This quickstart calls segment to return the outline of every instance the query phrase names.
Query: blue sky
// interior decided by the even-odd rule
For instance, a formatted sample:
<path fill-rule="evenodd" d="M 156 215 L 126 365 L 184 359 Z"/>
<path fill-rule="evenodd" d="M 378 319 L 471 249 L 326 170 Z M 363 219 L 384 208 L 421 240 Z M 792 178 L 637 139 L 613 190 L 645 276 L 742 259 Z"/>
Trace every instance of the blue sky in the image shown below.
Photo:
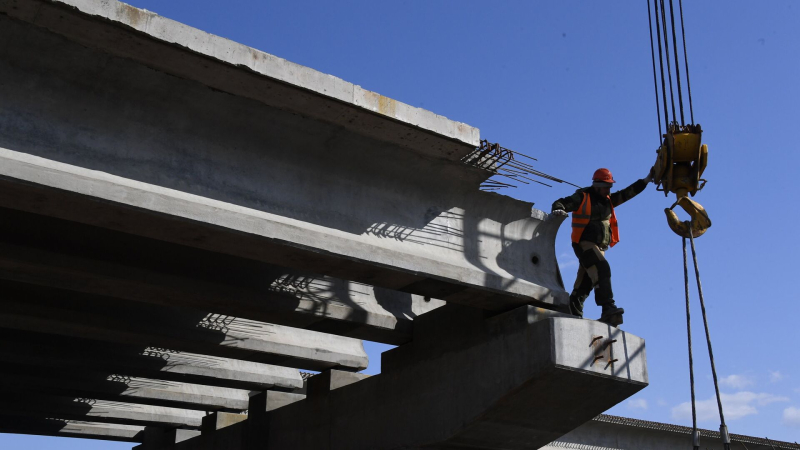
<path fill-rule="evenodd" d="M 543 2 L 405 1 L 272 2 L 247 0 L 130 0 L 134 5 L 336 76 L 382 94 L 480 128 L 482 137 L 539 158 L 538 169 L 578 184 L 588 184 L 593 170 L 608 166 L 622 186 L 644 176 L 653 163 L 658 142 L 645 1 L 590 2 L 564 1 Z M 795 231 L 800 221 L 794 184 L 800 165 L 796 132 L 800 110 L 800 2 L 704 1 L 684 4 L 695 119 L 705 128 L 704 141 L 711 148 L 706 187 L 695 199 L 708 209 L 714 226 L 696 242 L 727 421 L 730 432 L 800 442 L 800 353 L 797 349 L 799 298 L 794 282 L 800 251 Z M 680 239 L 668 229 L 663 211 L 672 202 L 651 187 L 618 211 L 622 242 L 608 253 L 617 302 L 626 309 L 624 329 L 646 339 L 650 386 L 608 413 L 690 426 L 687 354 Z M 697 297 L 693 289 L 695 375 L 701 427 L 715 429 L 719 426 Z M 0 435 L 0 448 L 131 448 L 128 444 Z M 553 200 L 571 193 L 574 188 L 558 184 L 553 188 L 527 185 L 507 193 L 548 211 Z M 566 284 L 572 284 L 577 264 L 569 246 L 567 224 L 559 235 L 558 252 Z M 378 371 L 380 345 L 369 345 L 373 372 Z M 597 317 L 600 311 L 589 298 L 586 316 Z"/>

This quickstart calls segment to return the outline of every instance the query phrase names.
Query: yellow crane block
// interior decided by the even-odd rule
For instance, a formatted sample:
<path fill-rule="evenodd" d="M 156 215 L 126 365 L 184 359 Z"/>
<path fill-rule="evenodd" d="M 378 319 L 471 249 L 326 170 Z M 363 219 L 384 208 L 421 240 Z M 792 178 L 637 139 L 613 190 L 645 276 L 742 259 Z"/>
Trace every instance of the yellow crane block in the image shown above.
<path fill-rule="evenodd" d="M 705 186 L 706 180 L 701 177 L 708 163 L 708 148 L 706 144 L 701 144 L 702 132 L 700 125 L 688 125 L 684 126 L 672 125 L 664 136 L 663 144 L 657 151 L 657 158 L 654 168 L 654 181 L 659 191 L 663 191 L 667 197 L 670 192 L 676 194 L 676 201 L 670 208 L 664 209 L 670 228 L 677 234 L 687 238 L 691 236 L 698 237 L 704 233 L 711 226 L 711 222 L 705 209 L 698 203 L 692 200 L 687 196 L 693 196 Z M 679 205 L 691 216 L 691 221 L 681 222 L 673 209 Z"/>

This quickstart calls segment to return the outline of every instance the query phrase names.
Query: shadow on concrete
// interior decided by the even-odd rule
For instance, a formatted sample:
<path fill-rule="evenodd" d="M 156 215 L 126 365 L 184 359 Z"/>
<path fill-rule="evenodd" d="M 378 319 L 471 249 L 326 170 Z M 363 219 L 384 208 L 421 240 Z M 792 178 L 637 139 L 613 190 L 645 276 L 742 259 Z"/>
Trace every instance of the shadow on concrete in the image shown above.
<path fill-rule="evenodd" d="M 199 249 L 50 217 L 0 207 L 0 242 L 66 255 L 90 262 L 83 270 L 93 272 L 92 284 L 67 279 L 58 282 L 58 287 L 85 292 L 159 303 L 151 297 L 175 295 L 173 291 L 163 290 L 134 292 L 114 285 L 114 281 L 120 277 L 147 277 L 153 274 L 176 277 L 191 286 L 193 280 L 200 285 L 209 286 L 215 291 L 206 293 L 209 297 L 205 304 L 213 304 L 219 313 L 269 322 L 276 322 L 322 332 L 347 335 L 349 329 L 357 329 L 367 322 L 370 314 L 363 303 L 373 298 L 386 311 L 413 317 L 411 309 L 411 295 L 377 288 L 373 294 L 369 285 L 287 269 L 257 261 Z M 175 305 L 193 305 L 202 299 L 189 295 L 182 299 L 172 298 Z M 151 280 L 157 286 L 167 286 L 173 282 L 159 279 Z M 131 269 L 118 269 L 125 273 L 111 272 L 104 264 Z M 332 306 L 341 307 L 337 316 L 329 311 Z M 379 336 L 362 336 L 380 341 Z M 147 289 L 134 284 L 133 289 Z M 388 327 L 383 333 L 392 334 Z"/>

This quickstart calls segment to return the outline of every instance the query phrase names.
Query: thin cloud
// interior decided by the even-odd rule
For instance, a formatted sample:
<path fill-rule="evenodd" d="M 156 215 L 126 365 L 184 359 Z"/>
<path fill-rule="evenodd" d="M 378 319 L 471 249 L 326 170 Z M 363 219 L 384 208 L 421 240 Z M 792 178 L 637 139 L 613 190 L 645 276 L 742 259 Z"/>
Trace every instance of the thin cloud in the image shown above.
<path fill-rule="evenodd" d="M 750 377 L 742 375 L 733 374 L 722 378 L 718 381 L 721 385 L 735 389 L 742 389 L 746 387 L 750 386 L 754 384 L 754 380 Z"/>
<path fill-rule="evenodd" d="M 779 371 L 770 371 L 770 382 L 776 382 L 780 381 L 785 378 L 783 374 Z"/>
<path fill-rule="evenodd" d="M 761 407 L 778 402 L 788 402 L 788 398 L 765 393 L 755 393 L 747 391 L 742 391 L 732 394 L 721 393 L 721 396 L 724 409 L 725 417 L 733 420 L 752 415 L 758 414 L 757 407 Z M 696 405 L 698 420 L 711 420 L 719 418 L 717 402 L 715 396 L 706 400 L 698 401 Z M 690 402 L 684 402 L 672 408 L 672 419 L 684 419 L 691 418 L 691 406 Z"/>
<path fill-rule="evenodd" d="M 800 408 L 792 407 L 786 407 L 783 412 L 783 424 L 789 426 L 796 427 L 800 428 Z"/>
<path fill-rule="evenodd" d="M 628 401 L 628 407 L 631 409 L 636 409 L 647 410 L 648 408 L 648 403 L 646 399 L 633 399 Z"/>

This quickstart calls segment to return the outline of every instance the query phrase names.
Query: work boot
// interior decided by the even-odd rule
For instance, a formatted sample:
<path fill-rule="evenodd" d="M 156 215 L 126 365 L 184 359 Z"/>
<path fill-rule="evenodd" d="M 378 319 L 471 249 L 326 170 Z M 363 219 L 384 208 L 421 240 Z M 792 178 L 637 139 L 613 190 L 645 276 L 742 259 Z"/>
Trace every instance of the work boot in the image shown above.
<path fill-rule="evenodd" d="M 607 304 L 602 306 L 602 313 L 599 321 L 610 325 L 616 327 L 623 323 L 623 319 L 624 309 L 618 307 L 613 303 Z"/>

